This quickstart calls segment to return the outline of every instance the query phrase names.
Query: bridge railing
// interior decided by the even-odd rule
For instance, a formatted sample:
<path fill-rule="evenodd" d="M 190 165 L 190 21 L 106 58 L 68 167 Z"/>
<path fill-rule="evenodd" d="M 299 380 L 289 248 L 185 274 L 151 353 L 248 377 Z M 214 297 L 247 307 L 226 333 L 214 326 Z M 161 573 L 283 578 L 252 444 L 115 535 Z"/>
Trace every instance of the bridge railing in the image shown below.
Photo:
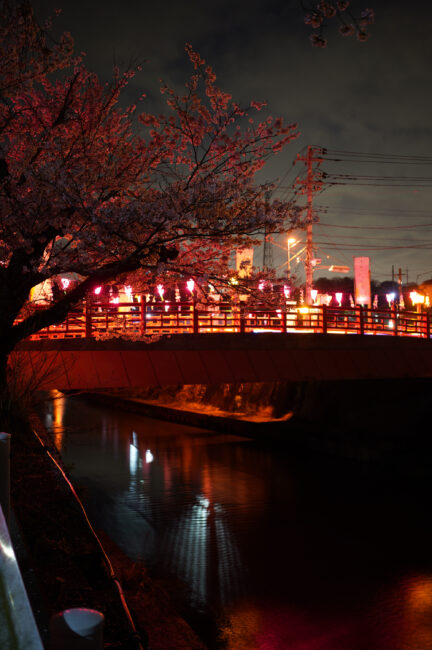
<path fill-rule="evenodd" d="M 357 307 L 347 308 L 320 306 L 292 308 L 285 305 L 270 307 L 261 304 L 235 305 L 224 303 L 205 305 L 188 302 L 168 302 L 146 303 L 143 299 L 141 303 L 85 303 L 71 311 L 63 323 L 52 326 L 40 331 L 30 338 L 94 338 L 125 335 L 140 337 L 146 335 L 230 332 L 296 332 L 366 334 L 430 338 L 431 331 L 429 314 L 406 311 Z"/>

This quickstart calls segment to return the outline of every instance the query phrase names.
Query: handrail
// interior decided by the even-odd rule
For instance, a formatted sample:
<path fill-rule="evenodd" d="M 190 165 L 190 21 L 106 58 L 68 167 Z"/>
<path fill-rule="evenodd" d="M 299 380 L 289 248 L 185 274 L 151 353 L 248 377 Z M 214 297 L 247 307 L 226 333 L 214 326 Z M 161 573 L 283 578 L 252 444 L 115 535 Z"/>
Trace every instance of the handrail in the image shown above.
<path fill-rule="evenodd" d="M 12 650 L 44 650 L 40 637 L 24 585 L 11 541 L 3 511 L 0 505 L 0 647 Z"/>
<path fill-rule="evenodd" d="M 140 303 L 86 303 L 72 310 L 63 323 L 47 327 L 28 338 L 32 339 L 55 338 L 98 338 L 122 336 L 141 338 L 147 335 L 230 332 L 239 333 L 272 331 L 281 333 L 302 332 L 371 335 L 405 336 L 430 339 L 431 333 L 429 312 L 422 313 L 404 310 L 374 309 L 358 306 L 349 308 L 322 306 L 291 308 L 284 304 L 271 306 L 259 303 L 242 305 L 220 303 L 203 305 L 192 302 L 146 302 Z"/>

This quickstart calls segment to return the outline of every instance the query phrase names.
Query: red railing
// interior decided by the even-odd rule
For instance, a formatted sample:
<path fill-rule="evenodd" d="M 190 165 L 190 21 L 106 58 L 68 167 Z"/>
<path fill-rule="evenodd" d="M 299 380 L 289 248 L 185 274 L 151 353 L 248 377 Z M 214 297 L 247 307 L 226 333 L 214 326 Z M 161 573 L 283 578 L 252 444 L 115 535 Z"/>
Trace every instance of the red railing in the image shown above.
<path fill-rule="evenodd" d="M 30 339 L 53 338 L 99 338 L 125 335 L 138 338 L 147 335 L 230 332 L 300 332 L 386 335 L 430 338 L 430 318 L 428 313 L 381 309 L 371 309 L 359 307 L 346 308 L 320 306 L 307 308 L 269 308 L 261 305 L 239 306 L 224 303 L 215 305 L 197 305 L 191 302 L 179 303 L 147 303 L 143 300 L 141 303 L 97 304 L 86 303 L 71 311 L 63 323 L 49 327 L 33 335 Z"/>

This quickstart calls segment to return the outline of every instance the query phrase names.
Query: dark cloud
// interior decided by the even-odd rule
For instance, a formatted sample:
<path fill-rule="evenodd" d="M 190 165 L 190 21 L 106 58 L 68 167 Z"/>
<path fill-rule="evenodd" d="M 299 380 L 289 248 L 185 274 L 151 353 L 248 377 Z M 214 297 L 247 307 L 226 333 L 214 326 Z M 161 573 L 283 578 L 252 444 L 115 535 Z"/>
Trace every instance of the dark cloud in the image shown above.
<path fill-rule="evenodd" d="M 77 50 L 87 52 L 87 65 L 104 77 L 109 76 L 113 60 L 125 64 L 137 57 L 146 60 L 143 73 L 133 83 L 128 92 L 131 102 L 143 91 L 149 92 L 150 106 L 155 106 L 159 79 L 180 85 L 188 75 L 188 64 L 184 52 L 184 42 L 191 42 L 215 69 L 221 86 L 240 100 L 266 99 L 269 113 L 298 122 L 301 136 L 269 165 L 264 174 L 265 178 L 282 177 L 290 167 L 297 151 L 309 143 L 334 149 L 402 155 L 430 155 L 432 100 L 432 81 L 431 50 L 429 30 L 432 23 L 432 5 L 418 0 L 411 2 L 370 0 L 376 14 L 376 23 L 370 28 L 371 38 L 366 44 L 338 36 L 336 24 L 330 24 L 327 33 L 329 43 L 326 49 L 313 49 L 309 43 L 310 30 L 305 24 L 297 1 L 268 0 L 200 2 L 196 0 L 153 2 L 126 0 L 122 3 L 103 0 L 58 0 L 64 11 L 57 22 L 59 29 L 68 29 L 74 36 Z M 409 242 L 429 239 L 427 227 L 416 230 L 390 230 L 407 224 L 432 223 L 432 215 L 426 219 L 432 196 L 432 188 L 391 188 L 334 186 L 320 195 L 316 203 L 329 206 L 321 221 L 334 225 L 389 226 L 389 231 L 331 230 L 335 234 L 360 242 L 359 236 L 381 238 L 384 245 L 397 235 Z M 353 253 L 371 256 L 373 273 L 380 279 L 391 274 L 391 265 L 409 267 L 412 278 L 432 268 L 430 250 L 401 248 L 395 245 L 392 250 L 364 250 Z M 368 168 L 342 165 L 339 173 L 380 174 L 432 177 L 432 166 L 377 166 Z M 353 251 L 344 251 L 341 238 L 338 250 L 327 245 L 321 247 L 320 256 L 330 254 L 351 263 Z M 41 16 L 57 6 L 57 0 L 35 0 L 34 6 Z M 285 258 L 282 249 L 275 249 L 275 263 L 282 264 Z M 360 10 L 370 2 L 352 1 L 352 8 Z M 317 241 L 323 240 L 324 227 L 316 227 Z"/>

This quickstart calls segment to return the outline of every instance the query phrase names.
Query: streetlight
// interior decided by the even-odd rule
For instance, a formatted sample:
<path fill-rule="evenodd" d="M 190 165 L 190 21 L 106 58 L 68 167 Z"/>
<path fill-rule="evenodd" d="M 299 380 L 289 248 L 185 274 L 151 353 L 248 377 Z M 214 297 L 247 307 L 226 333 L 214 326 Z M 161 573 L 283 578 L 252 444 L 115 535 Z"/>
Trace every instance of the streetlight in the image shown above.
<path fill-rule="evenodd" d="M 296 243 L 296 239 L 291 237 L 292 238 L 288 238 L 287 243 L 287 265 L 288 279 L 290 278 L 291 266 L 291 264 L 290 247 Z"/>

